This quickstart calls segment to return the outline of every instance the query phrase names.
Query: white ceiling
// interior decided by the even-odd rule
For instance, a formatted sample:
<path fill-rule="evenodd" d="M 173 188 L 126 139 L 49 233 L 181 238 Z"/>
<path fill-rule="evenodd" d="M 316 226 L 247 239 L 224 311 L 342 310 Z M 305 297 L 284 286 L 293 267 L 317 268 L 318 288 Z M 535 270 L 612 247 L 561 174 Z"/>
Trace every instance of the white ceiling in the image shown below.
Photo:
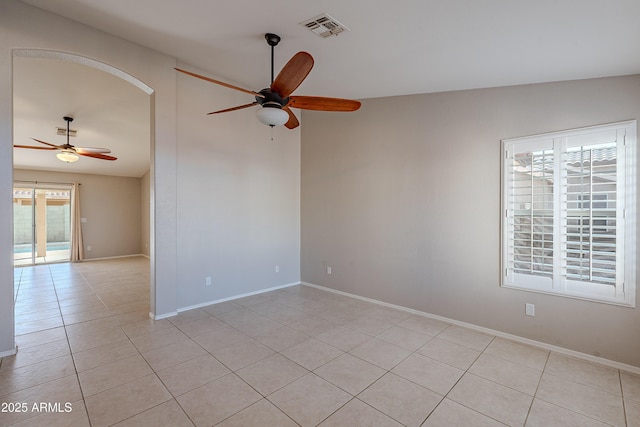
<path fill-rule="evenodd" d="M 556 81 L 640 73 L 640 26 L 637 22 L 640 11 L 640 1 L 636 0 L 348 0 L 218 0 L 22 0 L 27 3 L 168 54 L 187 64 L 210 71 L 209 76 L 253 90 L 260 90 L 270 84 L 270 49 L 263 38 L 266 31 L 280 34 L 282 41 L 275 51 L 276 73 L 296 51 L 305 50 L 315 58 L 315 68 L 295 94 L 342 97 L 355 99 Z M 298 24 L 321 13 L 327 13 L 349 28 L 349 32 L 324 40 Z M 107 146 L 122 160 L 124 155 L 114 149 L 117 140 L 80 140 L 89 122 L 80 116 L 88 111 L 78 108 L 75 125 L 81 132 L 76 145 Z M 50 110 L 41 112 L 48 122 L 46 128 L 64 125 L 62 115 L 75 112 Z M 48 137 L 44 128 L 36 135 L 33 126 L 28 132 L 16 123 L 16 136 Z"/>
<path fill-rule="evenodd" d="M 111 74 L 83 65 L 61 60 L 36 58 L 14 57 L 14 144 L 22 145 L 45 146 L 30 139 L 35 138 L 57 145 L 66 144 L 66 137 L 57 135 L 57 127 L 67 127 L 63 117 L 68 115 L 74 118 L 70 128 L 78 130 L 76 138 L 70 138 L 70 144 L 79 147 L 96 147 L 109 148 L 116 161 L 108 161 L 82 156 L 73 164 L 64 163 L 56 158 L 57 151 L 37 150 L 14 148 L 14 168 L 139 177 L 148 171 L 150 163 L 150 100 L 148 95 L 131 84 Z"/>
<path fill-rule="evenodd" d="M 217 0 L 23 0 L 28 3 L 166 53 L 211 72 L 213 76 L 233 82 L 252 90 L 262 89 L 270 84 L 270 49 L 262 36 L 267 32 L 279 34 L 283 40 L 276 49 L 276 73 L 296 51 L 307 50 L 316 59 L 315 68 L 296 94 L 366 98 L 640 73 L 640 1 L 636 0 L 352 0 Z M 352 31 L 323 40 L 298 24 L 323 12 L 328 13 Z"/>

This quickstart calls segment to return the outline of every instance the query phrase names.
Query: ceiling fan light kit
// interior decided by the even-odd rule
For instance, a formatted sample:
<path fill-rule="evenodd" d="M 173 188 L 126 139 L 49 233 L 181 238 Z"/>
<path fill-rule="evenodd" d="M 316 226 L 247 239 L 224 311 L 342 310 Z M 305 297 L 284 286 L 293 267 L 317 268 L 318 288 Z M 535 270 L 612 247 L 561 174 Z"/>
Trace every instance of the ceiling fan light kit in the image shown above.
<path fill-rule="evenodd" d="M 70 134 L 70 124 L 73 120 L 73 117 L 69 116 L 64 116 L 63 119 L 67 122 L 66 131 L 65 135 L 66 135 L 67 142 L 62 151 L 55 156 L 60 160 L 66 163 L 73 163 L 79 160 L 79 156 L 76 153 L 71 147 L 72 147 L 69 142 Z"/>
<path fill-rule="evenodd" d="M 263 108 L 258 110 L 256 114 L 257 117 L 260 122 L 271 127 L 276 126 L 284 125 L 289 120 L 289 116 L 286 111 L 282 110 L 280 106 L 269 106 L 263 105 Z"/>
<path fill-rule="evenodd" d="M 337 111 L 346 112 L 358 110 L 361 105 L 360 101 L 337 98 L 302 96 L 291 96 L 308 75 L 314 64 L 314 59 L 309 53 L 301 51 L 297 53 L 291 58 L 274 79 L 274 47 L 278 45 L 281 39 L 277 34 L 267 33 L 265 39 L 271 48 L 271 86 L 257 92 L 245 89 L 179 68 L 175 68 L 178 72 L 229 88 L 253 95 L 256 100 L 250 103 L 212 112 L 207 114 L 216 114 L 239 110 L 255 106 L 261 106 L 256 115 L 260 122 L 271 127 L 283 125 L 289 129 L 294 129 L 299 126 L 299 122 L 291 108 L 296 108 L 320 111 Z"/>
<path fill-rule="evenodd" d="M 56 155 L 57 158 L 62 161 L 67 163 L 71 163 L 75 162 L 79 160 L 79 156 L 74 153 L 73 151 L 69 150 L 64 150 L 62 151 Z"/>

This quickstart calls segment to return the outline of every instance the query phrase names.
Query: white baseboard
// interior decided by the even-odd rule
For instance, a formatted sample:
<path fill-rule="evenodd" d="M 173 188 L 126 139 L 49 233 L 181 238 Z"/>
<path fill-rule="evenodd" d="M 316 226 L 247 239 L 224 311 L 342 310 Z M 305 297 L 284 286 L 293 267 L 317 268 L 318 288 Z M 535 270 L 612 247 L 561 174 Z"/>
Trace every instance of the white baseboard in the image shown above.
<path fill-rule="evenodd" d="M 286 288 L 299 285 L 302 283 L 300 282 L 295 282 L 287 284 L 260 290 L 219 299 L 180 308 L 176 309 L 178 313 L 194 309 L 196 309 L 223 302 L 230 301 L 246 297 L 260 294 L 272 291 Z"/>
<path fill-rule="evenodd" d="M 561 347 L 529 339 L 499 331 L 436 315 L 404 307 L 361 296 L 306 282 L 301 282 L 301 284 L 307 286 L 369 302 L 441 321 L 481 332 L 521 343 L 546 350 L 600 364 L 636 374 L 640 374 L 640 367 L 634 366 L 591 355 Z"/>
<path fill-rule="evenodd" d="M 149 317 L 153 320 L 160 320 L 171 317 L 175 316 L 179 313 L 176 311 L 174 312 L 173 312 L 162 314 L 157 316 L 153 313 L 149 312 Z"/>
<path fill-rule="evenodd" d="M 230 301 L 246 297 L 255 295 L 299 285 L 302 283 L 300 282 L 295 282 L 287 284 L 260 290 L 242 294 L 232 296 L 214 300 L 189 306 L 179 308 L 174 312 L 167 313 L 163 314 L 157 316 L 152 313 L 149 314 L 151 319 L 156 320 L 164 319 L 175 316 L 182 312 L 190 310 L 196 309 L 223 302 Z"/>
<path fill-rule="evenodd" d="M 13 349 L 1 352 L 0 353 L 0 358 L 5 357 L 12 356 L 17 354 L 17 344 L 16 346 L 15 344 Z"/>
<path fill-rule="evenodd" d="M 149 257 L 141 253 L 137 254 L 133 254 L 116 256 L 105 257 L 91 258 L 85 258 L 78 262 L 85 262 L 98 261 L 116 259 L 128 258 L 137 257 L 145 257 L 149 259 Z M 70 261 L 65 261 L 68 262 Z"/>
<path fill-rule="evenodd" d="M 149 315 L 152 320 L 159 320 L 175 316 L 182 312 L 200 308 L 219 303 L 238 299 L 250 296 L 286 288 L 293 286 L 300 285 L 301 281 L 287 284 L 251 292 L 232 296 L 214 300 L 189 306 L 179 308 L 175 311 L 158 315 L 150 312 Z"/>

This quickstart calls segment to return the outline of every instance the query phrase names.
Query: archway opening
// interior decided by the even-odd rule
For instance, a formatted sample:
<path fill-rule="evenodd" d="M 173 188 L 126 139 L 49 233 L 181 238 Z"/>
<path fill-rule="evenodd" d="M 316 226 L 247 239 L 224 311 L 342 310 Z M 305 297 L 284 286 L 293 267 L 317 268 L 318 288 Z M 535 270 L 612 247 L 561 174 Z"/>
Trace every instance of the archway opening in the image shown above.
<path fill-rule="evenodd" d="M 63 137 L 53 134 L 65 115 L 74 115 L 78 132 L 76 146 L 108 147 L 119 161 L 111 162 L 90 158 L 71 166 L 62 162 L 49 150 L 14 149 L 14 181 L 33 182 L 51 185 L 73 181 L 81 183 L 83 192 L 91 193 L 91 197 L 83 199 L 82 225 L 91 231 L 84 242 L 85 260 L 112 259 L 139 254 L 148 257 L 148 302 L 153 312 L 155 289 L 154 264 L 154 230 L 152 206 L 154 206 L 153 161 L 154 90 L 133 76 L 107 64 L 85 57 L 62 52 L 33 49 L 13 50 L 14 128 L 14 144 L 39 145 L 29 138 L 43 139 L 57 145 Z M 138 192 L 134 191 L 136 179 L 138 183 Z M 109 168 L 108 163 L 112 163 L 116 166 Z"/>

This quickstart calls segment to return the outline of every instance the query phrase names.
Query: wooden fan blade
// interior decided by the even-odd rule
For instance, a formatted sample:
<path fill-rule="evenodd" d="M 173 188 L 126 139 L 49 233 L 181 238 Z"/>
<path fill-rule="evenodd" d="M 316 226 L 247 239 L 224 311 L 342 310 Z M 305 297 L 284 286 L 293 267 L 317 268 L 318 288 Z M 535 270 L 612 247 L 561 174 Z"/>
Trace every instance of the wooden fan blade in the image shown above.
<path fill-rule="evenodd" d="M 208 115 L 221 113 L 233 111 L 242 109 L 254 106 L 254 105 L 258 105 L 258 102 L 254 102 L 252 103 L 243 105 L 229 108 L 212 112 L 206 114 Z"/>
<path fill-rule="evenodd" d="M 105 148 L 85 147 L 73 147 L 75 151 L 79 154 L 84 154 L 89 153 L 100 154 L 109 153 L 112 151 L 109 149 Z"/>
<path fill-rule="evenodd" d="M 254 91 L 249 90 L 245 89 L 217 80 L 201 75 L 184 70 L 179 68 L 175 68 L 175 70 L 188 75 L 213 83 L 232 89 L 263 98 L 265 96 L 261 94 Z"/>
<path fill-rule="evenodd" d="M 107 155 L 98 153 L 85 153 L 77 152 L 77 154 L 84 156 L 89 157 L 106 160 L 108 160 L 112 161 L 117 160 L 117 158 L 112 156 Z"/>
<path fill-rule="evenodd" d="M 305 79 L 313 67 L 314 63 L 314 59 L 309 53 L 301 51 L 294 55 L 283 68 L 271 85 L 271 90 L 284 98 L 288 97 Z"/>
<path fill-rule="evenodd" d="M 30 149 L 47 150 L 57 150 L 57 147 L 42 147 L 36 146 L 18 145 L 14 145 L 15 148 L 26 148 Z"/>
<path fill-rule="evenodd" d="M 328 111 L 349 112 L 358 110 L 361 105 L 361 101 L 337 98 L 303 96 L 291 96 L 287 105 L 289 107 L 311 110 Z"/>
<path fill-rule="evenodd" d="M 285 125 L 288 129 L 293 129 L 299 126 L 299 122 L 292 110 L 287 107 L 283 107 L 283 110 L 287 112 L 289 116 L 289 119 Z"/>
<path fill-rule="evenodd" d="M 61 146 L 56 145 L 34 138 L 30 138 L 33 140 L 40 143 L 53 147 L 57 148 L 61 148 Z"/>

